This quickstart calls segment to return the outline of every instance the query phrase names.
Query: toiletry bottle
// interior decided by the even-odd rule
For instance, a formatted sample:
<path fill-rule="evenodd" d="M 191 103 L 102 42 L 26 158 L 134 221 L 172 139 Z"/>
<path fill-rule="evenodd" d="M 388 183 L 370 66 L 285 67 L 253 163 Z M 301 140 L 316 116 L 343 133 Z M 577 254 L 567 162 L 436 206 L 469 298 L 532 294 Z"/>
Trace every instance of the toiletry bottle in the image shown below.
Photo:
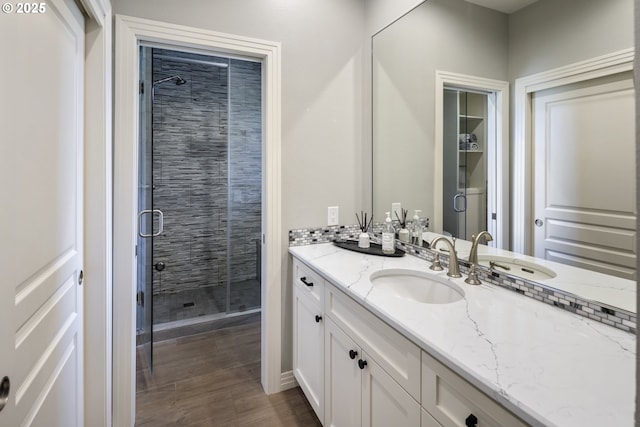
<path fill-rule="evenodd" d="M 386 212 L 387 217 L 384 224 L 382 232 L 382 252 L 386 254 L 391 254 L 395 252 L 395 230 L 392 223 L 390 216 L 390 212 Z"/>
<path fill-rule="evenodd" d="M 420 210 L 415 210 L 413 220 L 411 226 L 411 243 L 415 245 L 422 246 L 422 235 L 423 231 L 418 214 L 422 211 Z"/>

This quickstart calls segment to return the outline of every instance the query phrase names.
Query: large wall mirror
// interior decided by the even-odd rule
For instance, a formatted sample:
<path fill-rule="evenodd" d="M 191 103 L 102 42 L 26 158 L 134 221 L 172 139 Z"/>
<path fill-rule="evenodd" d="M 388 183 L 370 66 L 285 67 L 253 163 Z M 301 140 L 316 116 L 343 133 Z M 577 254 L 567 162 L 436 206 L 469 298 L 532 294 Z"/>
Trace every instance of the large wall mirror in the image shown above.
<path fill-rule="evenodd" d="M 635 312 L 635 174 L 635 132 L 633 84 L 630 71 L 633 45 L 633 0 L 539 0 L 510 13 L 480 6 L 483 0 L 427 0 L 372 37 L 373 218 L 383 219 L 394 203 L 429 220 L 429 232 L 456 236 L 463 260 L 467 241 L 481 230 L 489 230 L 494 237 L 488 252 L 506 264 L 509 274 L 518 275 L 519 269 L 508 269 L 513 258 L 531 263 L 521 277 L 620 309 Z M 611 61 L 613 65 L 579 78 L 564 69 L 586 69 L 596 62 Z"/>

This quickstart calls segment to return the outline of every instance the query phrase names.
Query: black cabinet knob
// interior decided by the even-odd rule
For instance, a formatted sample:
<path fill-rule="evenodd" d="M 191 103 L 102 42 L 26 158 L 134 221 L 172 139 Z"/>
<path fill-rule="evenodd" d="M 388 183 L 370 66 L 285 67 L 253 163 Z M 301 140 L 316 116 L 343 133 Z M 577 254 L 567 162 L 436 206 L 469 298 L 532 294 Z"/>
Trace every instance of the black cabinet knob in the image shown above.
<path fill-rule="evenodd" d="M 322 320 L 322 316 L 318 315 L 315 315 L 315 321 L 318 323 Z"/>
<path fill-rule="evenodd" d="M 301 276 L 300 281 L 306 285 L 306 286 L 311 287 L 314 285 L 313 282 L 308 282 L 306 277 L 302 277 Z"/>
<path fill-rule="evenodd" d="M 358 361 L 358 365 L 361 370 L 363 370 L 367 365 L 367 361 L 360 359 Z"/>
<path fill-rule="evenodd" d="M 350 350 L 349 353 L 350 360 L 351 358 L 353 361 L 358 354 L 358 352 L 354 350 Z"/>
<path fill-rule="evenodd" d="M 477 427 L 478 420 L 476 416 L 472 414 L 470 414 L 465 420 L 465 425 L 468 427 Z"/>

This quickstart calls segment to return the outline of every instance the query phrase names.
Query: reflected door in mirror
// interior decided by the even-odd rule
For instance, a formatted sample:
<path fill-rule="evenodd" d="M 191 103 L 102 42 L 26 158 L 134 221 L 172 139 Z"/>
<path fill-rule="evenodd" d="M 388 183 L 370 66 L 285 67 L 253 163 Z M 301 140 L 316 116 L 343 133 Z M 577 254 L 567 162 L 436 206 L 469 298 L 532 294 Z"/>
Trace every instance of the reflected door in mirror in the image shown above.
<path fill-rule="evenodd" d="M 634 94 L 632 74 L 629 72 L 538 92 L 533 95 L 534 156 L 534 255 L 538 257 L 629 279 L 635 279 L 636 237 L 635 186 L 635 156 Z"/>
<path fill-rule="evenodd" d="M 443 99 L 443 230 L 455 237 L 470 240 L 471 236 L 487 229 L 487 151 L 488 135 L 487 131 L 488 113 L 488 93 L 474 92 L 453 88 L 445 88 Z"/>

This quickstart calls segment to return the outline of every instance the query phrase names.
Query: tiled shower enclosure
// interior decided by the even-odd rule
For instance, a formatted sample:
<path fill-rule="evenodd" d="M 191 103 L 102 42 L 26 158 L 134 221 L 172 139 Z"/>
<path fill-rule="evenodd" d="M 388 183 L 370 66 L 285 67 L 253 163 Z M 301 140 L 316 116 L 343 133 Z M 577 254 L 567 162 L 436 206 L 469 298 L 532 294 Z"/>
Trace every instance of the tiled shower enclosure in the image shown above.
<path fill-rule="evenodd" d="M 153 87 L 150 127 L 146 135 L 152 137 L 152 180 L 150 184 L 153 208 L 163 212 L 164 231 L 153 239 L 150 275 L 153 283 L 153 325 L 218 314 L 230 314 L 260 307 L 261 168 L 262 164 L 261 138 L 261 63 L 153 48 L 143 48 L 152 57 L 149 73 L 152 77 Z M 157 216 L 154 230 L 158 231 Z"/>

